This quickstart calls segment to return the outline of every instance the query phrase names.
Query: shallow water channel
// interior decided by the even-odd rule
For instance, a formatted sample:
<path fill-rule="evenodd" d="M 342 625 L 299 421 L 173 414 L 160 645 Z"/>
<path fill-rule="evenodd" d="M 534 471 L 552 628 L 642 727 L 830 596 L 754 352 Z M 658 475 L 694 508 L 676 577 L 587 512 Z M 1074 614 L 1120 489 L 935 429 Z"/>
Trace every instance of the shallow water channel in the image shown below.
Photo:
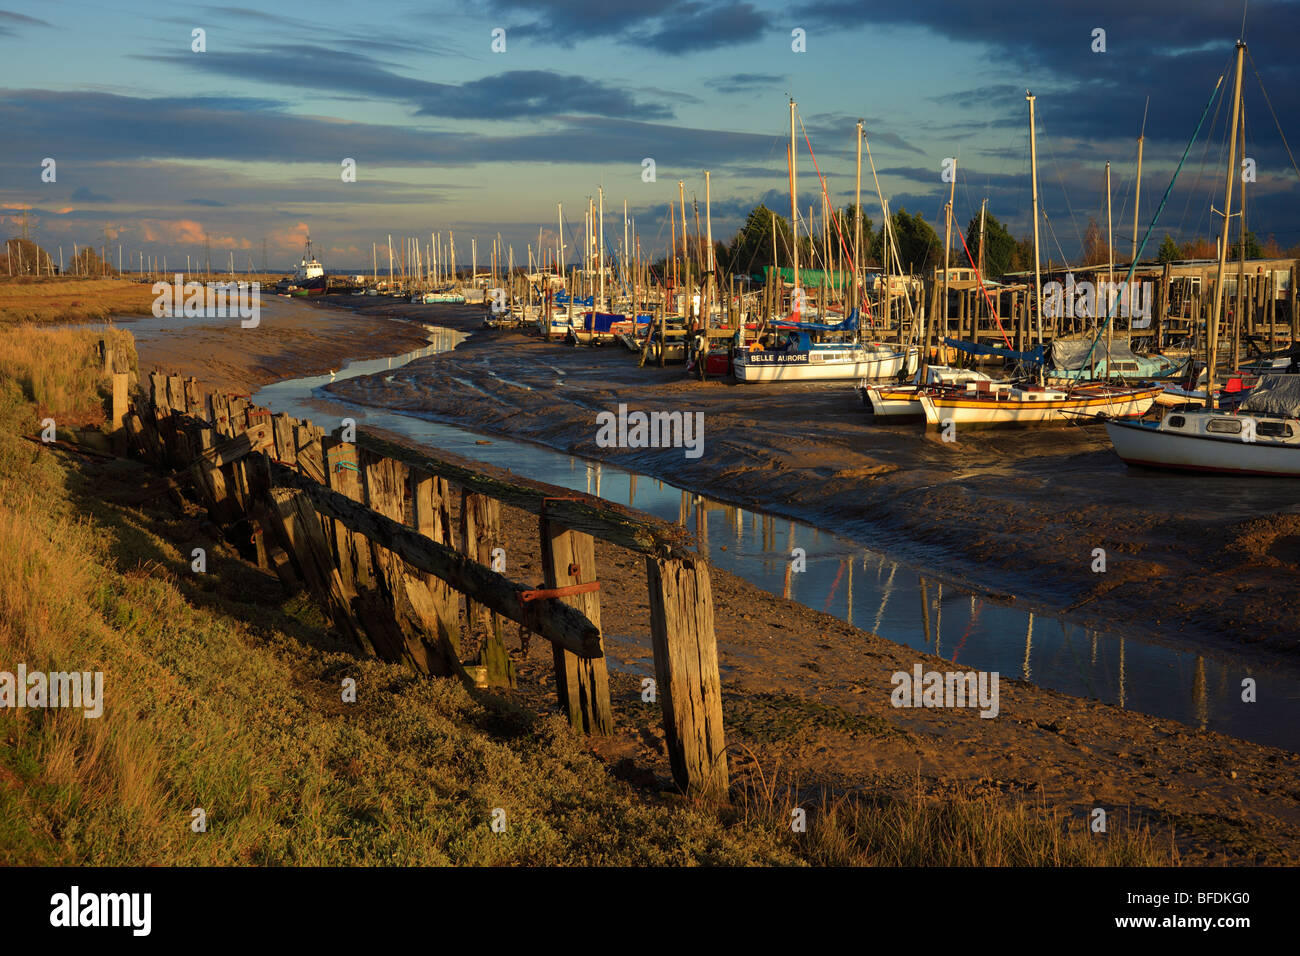
<path fill-rule="evenodd" d="M 772 593 L 782 594 L 898 643 L 943 656 L 967 668 L 992 671 L 1066 693 L 1300 752 L 1300 723 L 1294 717 L 1300 682 L 1233 660 L 1230 650 L 1212 657 L 1141 641 L 1121 633 L 1092 631 L 1065 619 L 996 604 L 910 565 L 899 563 L 854 541 L 799 521 L 725 504 L 655 479 L 535 444 L 487 435 L 422 417 L 344 403 L 318 389 L 331 381 L 395 369 L 415 359 L 455 348 L 467 333 L 429 325 L 429 346 L 389 358 L 349 363 L 335 374 L 292 379 L 266 386 L 253 396 L 253 402 L 331 427 L 321 410 L 330 407 L 366 426 L 385 429 L 431 447 L 495 465 L 534 479 L 618 501 L 697 532 L 701 549 L 712 563 Z M 1258 703 L 1242 703 L 1242 678 L 1258 680 Z M 791 551 L 798 547 L 806 553 L 806 570 L 791 571 Z"/>

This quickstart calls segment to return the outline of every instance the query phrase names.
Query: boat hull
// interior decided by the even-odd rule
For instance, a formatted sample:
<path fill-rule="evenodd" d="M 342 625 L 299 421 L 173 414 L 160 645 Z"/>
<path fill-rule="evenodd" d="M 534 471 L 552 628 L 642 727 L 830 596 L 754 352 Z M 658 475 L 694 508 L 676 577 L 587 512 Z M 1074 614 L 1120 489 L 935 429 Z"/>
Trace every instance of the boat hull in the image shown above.
<path fill-rule="evenodd" d="M 897 419 L 924 418 L 924 409 L 917 396 L 917 388 L 913 386 L 894 387 L 884 386 L 864 386 L 860 390 L 864 402 L 877 419 Z"/>
<path fill-rule="evenodd" d="M 845 349 L 829 353 L 809 352 L 796 352 L 792 353 L 759 351 L 738 352 L 733 364 L 736 381 L 746 383 L 882 379 L 897 376 L 903 369 L 905 360 L 912 366 L 916 360 L 916 352 L 913 348 L 909 353 L 854 349 Z"/>
<path fill-rule="evenodd" d="M 1112 421 L 1106 423 L 1107 432 L 1118 455 L 1128 465 L 1193 472 L 1278 477 L 1300 477 L 1300 447 L 1207 437 L 1203 435 L 1164 431 L 1134 422 Z"/>
<path fill-rule="evenodd" d="M 1104 415 L 1109 417 L 1140 416 L 1151 408 L 1161 388 L 1103 391 L 1093 395 L 1073 395 L 1063 398 L 1025 399 L 970 397 L 966 395 L 946 395 L 922 392 L 918 397 L 928 423 L 937 426 L 949 421 L 959 426 L 980 425 L 1024 426 L 1040 424 L 1075 422 L 1082 418 Z"/>

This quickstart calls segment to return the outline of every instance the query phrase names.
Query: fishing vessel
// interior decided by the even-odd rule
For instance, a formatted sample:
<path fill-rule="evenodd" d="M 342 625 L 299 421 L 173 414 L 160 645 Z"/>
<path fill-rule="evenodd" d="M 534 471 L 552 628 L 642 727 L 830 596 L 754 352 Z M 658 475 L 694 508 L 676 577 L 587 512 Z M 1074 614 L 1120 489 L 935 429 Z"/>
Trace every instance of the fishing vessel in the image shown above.
<path fill-rule="evenodd" d="M 1129 419 L 1106 422 L 1107 432 L 1118 456 L 1129 465 L 1198 472 L 1246 475 L 1300 477 L 1300 376 L 1265 375 L 1237 411 L 1187 409 L 1172 411 L 1157 421 Z"/>
<path fill-rule="evenodd" d="M 325 294 L 328 287 L 328 278 L 323 265 L 314 255 L 310 235 L 307 235 L 305 251 L 293 275 L 281 281 L 279 291 L 294 296 L 308 296 Z"/>

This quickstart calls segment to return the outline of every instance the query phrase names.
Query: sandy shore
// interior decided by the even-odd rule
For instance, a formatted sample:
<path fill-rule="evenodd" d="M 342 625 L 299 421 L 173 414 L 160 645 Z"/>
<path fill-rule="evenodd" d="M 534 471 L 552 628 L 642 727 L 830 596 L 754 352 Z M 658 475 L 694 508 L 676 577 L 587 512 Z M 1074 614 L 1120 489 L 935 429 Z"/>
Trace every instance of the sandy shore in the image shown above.
<path fill-rule="evenodd" d="M 484 333 L 450 353 L 399 369 L 381 395 L 378 378 L 337 383 L 333 388 L 350 400 L 429 410 L 479 430 L 530 438 L 662 477 L 738 503 L 797 514 L 884 548 L 907 553 L 1000 591 L 1061 606 L 1076 604 L 1102 618 L 1141 616 L 1157 629 L 1192 624 L 1196 641 L 1240 640 L 1228 625 L 1199 626 L 1245 614 L 1251 599 L 1233 590 L 1225 565 L 1205 560 L 1221 546 L 1208 538 L 1203 520 L 1178 519 L 1168 491 L 1147 488 L 1145 512 L 1120 516 L 1125 472 L 1105 466 L 1104 438 L 1085 432 L 965 435 L 955 447 L 918 438 L 914 430 L 871 430 L 846 389 L 767 390 L 683 381 L 680 369 L 639 371 L 623 350 L 573 350 L 506 333 Z M 999 718 L 982 720 L 974 709 L 892 708 L 890 675 L 920 663 L 927 669 L 950 670 L 946 663 L 773 595 L 715 567 L 714 593 L 727 729 L 735 774 L 774 773 L 804 794 L 849 787 L 912 794 L 980 790 L 1068 809 L 1080 817 L 1101 806 L 1117 821 L 1141 822 L 1176 841 L 1188 861 L 1300 863 L 1300 756 L 1002 678 Z M 189 342 L 149 335 L 139 343 L 142 369 L 161 364 L 220 386 L 244 391 L 279 378 L 333 369 L 337 360 L 389 354 L 421 344 L 418 328 L 373 313 L 383 310 L 466 329 L 478 324 L 478 312 L 372 302 L 355 311 L 302 309 L 275 334 L 255 339 L 236 329 L 209 330 Z M 635 556 L 598 542 L 604 631 L 612 661 L 617 733 L 593 744 L 621 777 L 658 787 L 668 776 L 656 708 L 641 703 L 639 675 L 651 667 L 643 563 Z M 707 449 L 702 457 L 596 449 L 593 411 L 622 402 L 634 408 L 704 410 Z M 1296 588 L 1287 571 L 1286 516 L 1259 521 L 1240 511 L 1213 527 L 1237 533 L 1235 557 L 1272 574 L 1243 573 L 1252 587 Z M 511 638 L 521 674 L 520 698 L 541 710 L 554 708 L 550 650 L 536 639 L 525 655 Z M 514 578 L 540 581 L 535 518 L 506 509 Z M 1265 641 L 1271 656 L 1285 656 L 1296 640 L 1275 607 Z M 1156 603 L 1179 568 L 1198 570 L 1203 581 Z M 1113 555 L 1104 582 L 1089 577 L 1090 550 L 1100 545 Z M 473 396 L 450 379 L 454 373 L 482 390 Z"/>

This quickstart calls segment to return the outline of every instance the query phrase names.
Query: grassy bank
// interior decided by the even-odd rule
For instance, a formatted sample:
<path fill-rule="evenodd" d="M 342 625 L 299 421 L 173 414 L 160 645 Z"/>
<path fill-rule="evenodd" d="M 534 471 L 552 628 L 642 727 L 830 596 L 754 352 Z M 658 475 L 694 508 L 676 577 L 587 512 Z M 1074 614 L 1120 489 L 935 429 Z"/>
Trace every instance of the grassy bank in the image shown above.
<path fill-rule="evenodd" d="M 837 794 L 810 801 L 807 833 L 791 832 L 794 782 L 751 777 L 722 811 L 691 804 L 659 786 L 634 786 L 616 777 L 558 717 L 531 713 L 506 699 L 472 695 L 456 682 L 415 679 L 399 667 L 361 658 L 333 639 L 305 596 L 285 597 L 276 580 L 246 565 L 211 537 L 202 515 L 166 504 L 127 505 L 149 474 L 135 463 L 89 461 L 25 441 L 46 414 L 62 421 L 95 421 L 103 397 L 93 333 L 10 330 L 0 336 L 0 581 L 0 670 L 103 671 L 104 716 L 91 720 L 72 710 L 0 710 L 0 862 L 126 864 L 1003 864 L 1126 865 L 1171 862 L 1148 835 L 1112 824 L 1110 835 L 1096 836 L 1040 806 L 983 797 L 902 800 Z M 206 574 L 190 570 L 194 547 L 208 551 Z M 356 680 L 357 702 L 344 702 L 341 688 L 345 679 Z M 193 831 L 194 810 L 204 810 L 207 832 Z M 495 810 L 504 811 L 504 831 L 491 828 Z"/>
<path fill-rule="evenodd" d="M 0 277 L 0 326 L 17 323 L 37 323 L 46 324 L 102 320 L 114 314 L 148 314 L 151 310 L 154 297 L 149 284 L 137 282 L 130 278 L 40 277 Z"/>

